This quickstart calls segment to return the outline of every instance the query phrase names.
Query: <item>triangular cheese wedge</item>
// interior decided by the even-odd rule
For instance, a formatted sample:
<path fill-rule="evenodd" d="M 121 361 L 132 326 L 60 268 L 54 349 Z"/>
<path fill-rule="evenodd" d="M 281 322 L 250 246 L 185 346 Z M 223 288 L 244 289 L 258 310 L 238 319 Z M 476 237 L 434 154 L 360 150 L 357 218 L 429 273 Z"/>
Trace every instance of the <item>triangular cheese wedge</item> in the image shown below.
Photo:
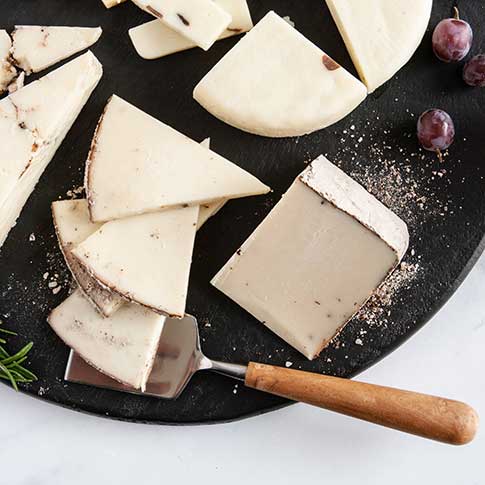
<path fill-rule="evenodd" d="M 77 260 L 71 253 L 74 248 L 94 233 L 102 226 L 98 223 L 92 223 L 89 218 L 88 204 L 84 198 L 80 200 L 69 200 L 52 202 L 52 212 L 55 230 L 63 256 L 75 280 L 87 299 L 91 302 L 100 313 L 106 317 L 113 315 L 121 306 L 125 300 L 120 296 L 109 290 L 92 277 L 89 273 Z"/>
<path fill-rule="evenodd" d="M 49 324 L 56 333 L 66 344 L 77 352 L 85 361 L 98 370 L 122 383 L 137 389 L 144 390 L 153 365 L 164 323 L 166 318 L 137 305 L 126 305 L 110 318 L 103 318 L 88 302 L 78 290 L 51 312 L 48 318 Z"/>
<path fill-rule="evenodd" d="M 102 32 L 102 28 L 64 27 L 28 26 L 16 26 L 12 34 L 13 42 L 11 54 L 16 64 L 28 74 L 34 72 L 39 72 L 93 45 L 99 38 Z"/>
<path fill-rule="evenodd" d="M 196 43 L 173 30 L 158 20 L 154 20 L 140 25 L 129 30 L 129 35 L 134 46 L 138 54 L 142 57 L 149 60 L 163 57 L 178 52 L 197 47 Z M 219 40 L 244 33 L 250 30 L 253 26 L 253 24 L 247 2 L 247 0 L 212 0 L 232 16 L 232 21 L 219 37 Z"/>
<path fill-rule="evenodd" d="M 155 17 L 169 28 L 190 40 L 203 49 L 208 50 L 230 24 L 232 20 L 231 15 L 212 0 L 132 0 L 136 5 Z"/>
<path fill-rule="evenodd" d="M 173 206 L 187 205 L 197 205 L 225 198 L 235 198 L 268 193 L 269 188 L 247 172 L 213 152 L 145 113 L 117 96 L 113 96 L 107 106 L 96 131 L 86 166 L 86 189 L 92 221 L 106 221 L 154 211 Z"/>
<path fill-rule="evenodd" d="M 0 30 L 0 95 L 8 88 L 9 84 L 13 81 L 16 76 L 17 72 L 14 66 L 12 65 L 10 55 L 11 43 L 11 39 L 8 33 L 4 30 Z"/>
<path fill-rule="evenodd" d="M 111 8 L 120 5 L 120 4 L 125 2 L 127 0 L 102 0 L 102 1 L 106 8 Z"/>
<path fill-rule="evenodd" d="M 386 82 L 409 61 L 421 42 L 428 26 L 432 7 L 432 0 L 326 0 L 329 8 L 362 80 L 366 85 L 370 93 Z"/>
<path fill-rule="evenodd" d="M 186 207 L 137 216 L 106 223 L 96 232 L 74 249 L 72 253 L 91 275 L 103 285 L 127 299 L 169 316 L 184 317 L 190 269 L 199 209 L 195 207 Z"/>
<path fill-rule="evenodd" d="M 92 53 L 88 52 L 37 81 L 30 84 L 0 101 L 0 191 L 0 248 L 43 172 L 102 76 L 102 66 Z"/>
<path fill-rule="evenodd" d="M 363 101 L 367 94 L 365 86 L 275 13 L 270 12 L 226 54 L 195 88 L 194 97 L 202 106 L 219 119 L 235 127 L 254 134 L 271 137 L 299 136 L 324 128 L 342 119 L 351 112 Z"/>

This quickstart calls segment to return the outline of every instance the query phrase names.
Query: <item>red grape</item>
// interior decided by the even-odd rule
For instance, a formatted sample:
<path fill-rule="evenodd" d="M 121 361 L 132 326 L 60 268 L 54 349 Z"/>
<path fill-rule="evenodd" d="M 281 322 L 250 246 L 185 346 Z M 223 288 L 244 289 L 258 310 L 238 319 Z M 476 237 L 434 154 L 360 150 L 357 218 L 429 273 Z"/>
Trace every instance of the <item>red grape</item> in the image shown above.
<path fill-rule="evenodd" d="M 463 73 L 463 78 L 466 83 L 471 86 L 485 87 L 485 54 L 479 54 L 474 57 L 464 66 Z"/>
<path fill-rule="evenodd" d="M 424 112 L 419 118 L 417 126 L 417 133 L 419 141 L 425 150 L 436 152 L 441 159 L 441 152 L 449 147 L 454 142 L 455 130 L 454 124 L 449 114 L 442 110 L 438 109 L 431 109 Z"/>
<path fill-rule="evenodd" d="M 455 18 L 444 19 L 435 28 L 432 38 L 432 43 L 434 52 L 439 59 L 445 62 L 455 62 L 463 60 L 469 52 L 473 41 L 473 33 L 469 24 L 459 18 L 458 9 L 455 9 L 456 13 Z"/>

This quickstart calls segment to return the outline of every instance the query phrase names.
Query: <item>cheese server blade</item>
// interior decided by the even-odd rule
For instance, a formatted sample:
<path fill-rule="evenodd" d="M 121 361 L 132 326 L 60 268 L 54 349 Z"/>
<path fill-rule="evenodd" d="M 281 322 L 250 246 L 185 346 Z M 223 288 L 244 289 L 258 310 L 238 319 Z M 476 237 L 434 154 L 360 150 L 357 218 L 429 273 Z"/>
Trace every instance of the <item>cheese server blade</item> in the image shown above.
<path fill-rule="evenodd" d="M 197 320 L 188 314 L 181 320 L 167 318 L 165 323 L 154 365 L 144 393 L 132 389 L 102 374 L 89 365 L 79 356 L 71 351 L 65 375 L 67 381 L 147 396 L 169 399 L 177 399 L 195 373 L 202 370 L 211 370 L 244 381 L 245 386 L 294 400 L 299 401 L 394 429 L 451 444 L 464 444 L 474 439 L 478 426 L 478 417 L 473 408 L 461 402 L 433 396 L 339 378 L 251 362 L 247 366 L 216 361 L 206 357 L 201 350 Z"/>

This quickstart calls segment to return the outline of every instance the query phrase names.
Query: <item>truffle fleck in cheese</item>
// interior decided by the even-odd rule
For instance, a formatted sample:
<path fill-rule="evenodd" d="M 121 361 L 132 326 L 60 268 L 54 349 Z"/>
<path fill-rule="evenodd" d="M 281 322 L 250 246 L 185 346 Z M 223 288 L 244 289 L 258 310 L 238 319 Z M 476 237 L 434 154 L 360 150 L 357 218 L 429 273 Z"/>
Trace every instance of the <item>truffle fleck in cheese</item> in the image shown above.
<path fill-rule="evenodd" d="M 353 180 L 323 157 L 319 157 L 298 178 L 263 222 L 215 277 L 211 283 L 236 302 L 309 359 L 314 359 L 329 342 L 361 307 L 399 263 L 408 246 L 408 234 L 406 224 Z"/>

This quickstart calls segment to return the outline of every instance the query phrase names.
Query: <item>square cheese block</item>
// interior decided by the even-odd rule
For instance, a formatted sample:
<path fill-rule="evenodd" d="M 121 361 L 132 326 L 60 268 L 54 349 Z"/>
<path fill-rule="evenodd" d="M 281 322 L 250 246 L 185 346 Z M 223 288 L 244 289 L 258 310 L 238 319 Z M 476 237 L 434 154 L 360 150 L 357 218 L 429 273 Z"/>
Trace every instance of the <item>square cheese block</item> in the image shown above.
<path fill-rule="evenodd" d="M 165 320 L 165 318 L 138 305 L 131 304 L 123 306 L 116 314 L 109 318 L 103 318 L 84 297 L 78 289 L 60 305 L 52 311 L 48 318 L 48 323 L 65 344 L 72 348 L 87 362 L 96 369 L 114 379 L 135 389 L 140 389 L 144 391 L 153 366 Z"/>
<path fill-rule="evenodd" d="M 25 71 L 27 74 L 39 72 L 91 46 L 100 38 L 103 30 L 99 27 L 95 28 L 81 27 L 55 26 L 42 26 L 22 25 L 16 26 L 12 36 L 13 42 L 11 52 L 12 57 L 16 65 Z"/>
<path fill-rule="evenodd" d="M 134 46 L 138 54 L 142 57 L 149 60 L 163 57 L 178 52 L 193 48 L 198 45 L 191 40 L 168 27 L 157 19 L 150 22 L 140 25 L 129 30 L 129 35 Z M 247 0 L 214 0 L 214 3 L 219 5 L 232 16 L 232 21 L 219 37 L 219 40 L 244 33 L 250 30 L 253 26 L 249 9 L 247 4 Z"/>
<path fill-rule="evenodd" d="M 232 18 L 230 14 L 222 8 L 214 0 L 132 0 L 135 4 L 161 21 L 164 25 L 192 41 L 204 50 L 208 50 L 226 29 L 230 25 Z"/>
<path fill-rule="evenodd" d="M 317 159 L 301 174 L 263 222 L 214 278 L 212 284 L 236 302 L 309 359 L 314 359 L 321 351 L 363 305 L 399 263 L 408 247 L 409 238 L 406 224 L 357 183 L 322 156 Z"/>

